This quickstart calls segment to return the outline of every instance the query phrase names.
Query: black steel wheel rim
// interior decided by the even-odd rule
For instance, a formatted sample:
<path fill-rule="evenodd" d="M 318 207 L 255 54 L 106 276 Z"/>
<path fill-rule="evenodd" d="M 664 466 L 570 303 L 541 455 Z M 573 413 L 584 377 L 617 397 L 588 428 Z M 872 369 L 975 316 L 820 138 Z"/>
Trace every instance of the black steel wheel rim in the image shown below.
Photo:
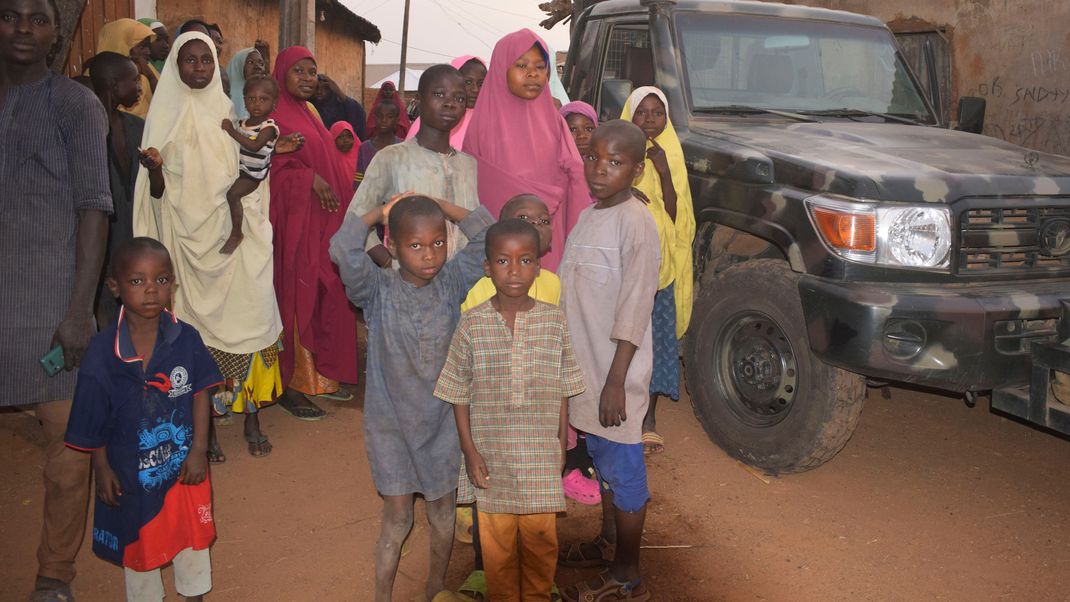
<path fill-rule="evenodd" d="M 756 311 L 747 311 L 736 314 L 726 321 L 719 331 L 713 353 L 720 386 L 731 412 L 744 424 L 758 428 L 770 427 L 779 423 L 790 413 L 798 388 L 798 368 L 795 353 L 786 335 L 778 323 L 767 315 Z"/>

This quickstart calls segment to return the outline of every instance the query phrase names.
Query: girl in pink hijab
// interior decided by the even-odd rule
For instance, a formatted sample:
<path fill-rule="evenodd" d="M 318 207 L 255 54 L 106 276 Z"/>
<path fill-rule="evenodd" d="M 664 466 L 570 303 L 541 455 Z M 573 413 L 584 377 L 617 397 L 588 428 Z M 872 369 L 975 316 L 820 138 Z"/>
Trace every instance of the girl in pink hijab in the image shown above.
<path fill-rule="evenodd" d="M 556 270 L 560 262 L 565 240 L 581 211 L 590 204 L 590 194 L 584 177 L 582 163 L 566 123 L 555 106 L 548 85 L 549 70 L 554 68 L 548 60 L 546 44 L 532 31 L 523 29 L 503 37 L 495 46 L 485 86 L 480 93 L 464 139 L 463 150 L 478 160 L 478 190 L 481 203 L 494 215 L 498 215 L 505 202 L 516 195 L 527 193 L 540 197 L 550 210 L 554 244 L 548 254 L 541 258 L 542 268 Z"/>
<path fill-rule="evenodd" d="M 466 111 L 461 121 L 451 130 L 450 139 L 450 145 L 457 150 L 461 149 L 479 94 L 487 74 L 487 68 L 485 62 L 480 58 L 470 55 L 466 55 L 455 58 L 450 64 L 460 72 L 463 77 L 467 99 Z M 413 138 L 420 129 L 421 121 L 418 117 L 408 132 L 407 139 Z"/>

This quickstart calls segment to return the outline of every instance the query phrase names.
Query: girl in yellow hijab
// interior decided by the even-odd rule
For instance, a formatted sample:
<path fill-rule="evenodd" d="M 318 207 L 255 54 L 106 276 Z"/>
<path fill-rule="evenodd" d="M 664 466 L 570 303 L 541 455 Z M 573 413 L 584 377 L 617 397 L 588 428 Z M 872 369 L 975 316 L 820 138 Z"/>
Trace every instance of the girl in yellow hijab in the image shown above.
<path fill-rule="evenodd" d="M 693 299 L 693 269 L 692 246 L 696 231 L 691 195 L 682 148 L 667 112 L 667 99 L 659 88 L 648 86 L 636 89 L 627 100 L 621 117 L 638 125 L 647 136 L 647 158 L 643 174 L 635 186 L 650 200 L 648 205 L 657 225 L 661 244 L 661 264 L 659 274 L 659 289 L 656 295 L 652 320 L 654 363 L 650 389 L 651 400 L 643 426 L 643 443 L 648 454 L 664 450 L 664 440 L 656 431 L 655 411 L 657 398 L 662 395 L 678 400 L 680 369 L 677 341 L 686 331 L 690 321 Z"/>
<path fill-rule="evenodd" d="M 146 117 L 159 75 L 151 63 L 151 44 L 156 36 L 148 26 L 133 19 L 121 18 L 107 23 L 99 30 L 96 48 L 97 53 L 108 51 L 128 56 L 135 62 L 141 74 L 140 81 L 141 93 L 137 103 L 130 107 L 119 107 L 124 111 L 142 118 Z"/>

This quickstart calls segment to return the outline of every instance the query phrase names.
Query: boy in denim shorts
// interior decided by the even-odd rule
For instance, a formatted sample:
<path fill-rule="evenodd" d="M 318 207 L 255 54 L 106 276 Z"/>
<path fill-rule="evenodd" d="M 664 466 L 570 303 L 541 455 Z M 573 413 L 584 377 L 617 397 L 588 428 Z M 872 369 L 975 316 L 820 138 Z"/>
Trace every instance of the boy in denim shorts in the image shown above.
<path fill-rule="evenodd" d="M 561 552 L 559 562 L 566 566 L 593 566 L 609 563 L 609 569 L 592 582 L 579 584 L 562 592 L 566 600 L 598 599 L 649 600 L 651 595 L 640 579 L 639 550 L 649 493 L 641 439 L 643 419 L 648 407 L 652 360 L 651 317 L 658 280 L 660 247 L 657 229 L 650 211 L 632 191 L 632 184 L 643 174 L 645 135 L 636 125 L 616 119 L 597 129 L 584 158 L 585 176 L 596 203 L 584 210 L 569 236 L 559 273 L 562 283 L 562 305 L 587 390 L 570 403 L 569 420 L 576 429 L 587 433 L 587 447 L 604 486 L 602 535 L 593 543 L 575 545 Z"/>

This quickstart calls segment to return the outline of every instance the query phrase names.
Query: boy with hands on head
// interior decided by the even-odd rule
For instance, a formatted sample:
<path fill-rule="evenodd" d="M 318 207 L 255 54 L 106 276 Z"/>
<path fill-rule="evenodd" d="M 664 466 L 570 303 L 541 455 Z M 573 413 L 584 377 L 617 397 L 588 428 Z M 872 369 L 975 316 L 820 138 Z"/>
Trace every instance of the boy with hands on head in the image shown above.
<path fill-rule="evenodd" d="M 429 600 L 442 590 L 453 542 L 457 480 L 461 463 L 459 441 L 450 406 L 434 396 L 435 385 L 447 355 L 450 338 L 460 316 L 460 303 L 483 271 L 484 233 L 493 220 L 482 206 L 470 212 L 449 202 L 418 195 L 404 195 L 387 205 L 376 206 L 362 216 L 350 210 L 330 246 L 331 259 L 337 264 L 350 301 L 362 310 L 368 326 L 367 375 L 363 424 L 366 448 L 373 479 L 384 503 L 380 534 L 376 547 L 376 600 L 389 600 L 400 559 L 401 547 L 412 526 L 415 494 L 424 496 L 430 531 L 430 569 L 425 592 Z M 371 227 L 381 224 L 389 226 L 388 251 L 400 267 L 396 270 L 379 268 L 364 248 Z M 446 218 L 457 223 L 470 243 L 447 262 L 448 242 Z"/>

